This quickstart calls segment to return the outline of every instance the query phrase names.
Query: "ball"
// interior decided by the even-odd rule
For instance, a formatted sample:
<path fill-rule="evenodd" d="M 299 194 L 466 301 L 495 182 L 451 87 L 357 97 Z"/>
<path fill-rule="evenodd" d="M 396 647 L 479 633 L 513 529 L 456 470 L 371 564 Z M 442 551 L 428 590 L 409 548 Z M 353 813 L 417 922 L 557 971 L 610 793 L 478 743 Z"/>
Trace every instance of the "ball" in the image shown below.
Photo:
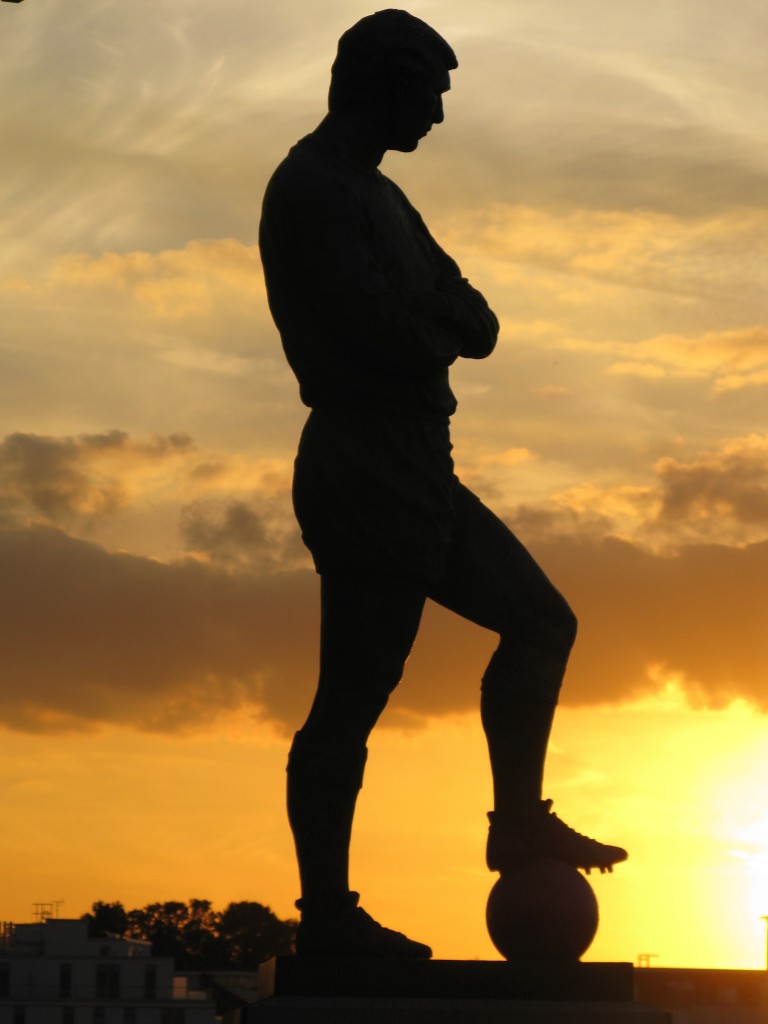
<path fill-rule="evenodd" d="M 588 948 L 596 934 L 599 917 L 597 901 L 594 892 L 584 876 L 577 869 L 559 861 L 548 859 L 532 859 L 502 873 L 490 892 L 486 910 L 486 921 L 490 936 L 497 950 L 508 960 L 578 960 Z"/>

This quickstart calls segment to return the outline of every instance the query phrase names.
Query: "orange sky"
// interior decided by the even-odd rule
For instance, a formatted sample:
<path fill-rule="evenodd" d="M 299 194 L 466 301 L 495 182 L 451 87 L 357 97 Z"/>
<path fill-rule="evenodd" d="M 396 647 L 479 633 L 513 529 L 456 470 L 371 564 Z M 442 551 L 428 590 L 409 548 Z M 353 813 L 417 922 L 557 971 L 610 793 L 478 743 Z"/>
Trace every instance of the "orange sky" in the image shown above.
<path fill-rule="evenodd" d="M 32 902 L 64 898 L 62 914 L 77 916 L 100 898 L 135 906 L 161 899 L 261 900 L 288 917 L 298 884 L 282 807 L 285 752 L 312 694 L 318 586 L 291 520 L 290 464 L 304 414 L 267 311 L 255 239 L 264 182 L 288 147 L 321 118 L 330 64 L 339 33 L 372 9 L 356 0 L 255 5 L 244 0 L 68 4 L 63 0 L 0 5 L 3 169 L 0 226 L 0 785 L 6 797 L 0 871 L 11 883 L 0 903 L 0 919 L 29 920 Z M 612 876 L 594 879 L 603 921 L 589 959 L 632 959 L 650 952 L 664 965 L 763 967 L 768 900 L 764 611 L 768 581 L 768 301 L 764 57 L 766 14 L 748 0 L 633 3 L 489 0 L 418 2 L 409 7 L 448 37 L 459 57 L 444 122 L 413 156 L 388 155 L 385 165 L 502 320 L 500 344 L 491 360 L 455 369 L 458 472 L 527 542 L 580 616 L 580 631 L 550 752 L 546 793 L 575 827 L 629 847 L 631 859 Z M 372 913 L 432 944 L 438 957 L 494 956 L 482 919 L 492 879 L 482 865 L 489 779 L 476 710 L 478 683 L 494 638 L 435 610 L 428 615 L 402 687 L 374 738 L 353 850 L 354 882 Z"/>

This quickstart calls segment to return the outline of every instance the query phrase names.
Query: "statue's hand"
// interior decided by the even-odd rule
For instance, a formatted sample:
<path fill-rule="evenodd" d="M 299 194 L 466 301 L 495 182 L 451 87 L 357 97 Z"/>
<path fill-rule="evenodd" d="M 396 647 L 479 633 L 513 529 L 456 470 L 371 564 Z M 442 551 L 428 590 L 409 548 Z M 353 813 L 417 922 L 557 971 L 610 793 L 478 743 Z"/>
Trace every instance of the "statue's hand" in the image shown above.
<path fill-rule="evenodd" d="M 453 328 L 463 339 L 461 355 L 470 358 L 485 358 L 493 351 L 497 339 L 499 328 L 498 320 L 490 308 L 484 296 L 463 277 L 449 277 L 440 281 L 438 287 L 441 293 L 451 302 L 453 317 Z"/>

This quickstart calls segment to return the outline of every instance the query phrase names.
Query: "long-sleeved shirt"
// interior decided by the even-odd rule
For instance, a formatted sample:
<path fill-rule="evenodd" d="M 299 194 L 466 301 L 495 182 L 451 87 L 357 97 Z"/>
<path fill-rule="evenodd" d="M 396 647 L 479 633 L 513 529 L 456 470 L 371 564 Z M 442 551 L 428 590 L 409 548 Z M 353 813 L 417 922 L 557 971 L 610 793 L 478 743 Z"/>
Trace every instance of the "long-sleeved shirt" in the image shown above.
<path fill-rule="evenodd" d="M 457 357 L 484 358 L 494 349 L 499 324 L 482 295 L 463 278 L 457 264 L 435 242 L 421 218 L 400 189 L 377 169 L 361 167 L 314 132 L 295 145 L 274 173 L 265 193 L 259 239 L 271 313 L 280 332 L 287 359 L 299 382 L 301 400 L 312 408 L 369 409 L 397 415 L 445 418 L 454 413 L 457 403 L 449 384 L 448 368 Z"/>

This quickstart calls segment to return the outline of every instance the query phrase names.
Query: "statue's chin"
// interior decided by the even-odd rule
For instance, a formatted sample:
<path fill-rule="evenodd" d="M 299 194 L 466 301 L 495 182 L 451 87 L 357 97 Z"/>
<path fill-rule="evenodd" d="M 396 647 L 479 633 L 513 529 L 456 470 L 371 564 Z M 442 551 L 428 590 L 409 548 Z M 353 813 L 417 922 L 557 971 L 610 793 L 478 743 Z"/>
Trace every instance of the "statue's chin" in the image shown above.
<path fill-rule="evenodd" d="M 412 152 L 416 150 L 421 140 L 422 139 L 418 138 L 417 139 L 405 140 L 400 141 L 390 146 L 389 148 L 400 152 Z"/>

